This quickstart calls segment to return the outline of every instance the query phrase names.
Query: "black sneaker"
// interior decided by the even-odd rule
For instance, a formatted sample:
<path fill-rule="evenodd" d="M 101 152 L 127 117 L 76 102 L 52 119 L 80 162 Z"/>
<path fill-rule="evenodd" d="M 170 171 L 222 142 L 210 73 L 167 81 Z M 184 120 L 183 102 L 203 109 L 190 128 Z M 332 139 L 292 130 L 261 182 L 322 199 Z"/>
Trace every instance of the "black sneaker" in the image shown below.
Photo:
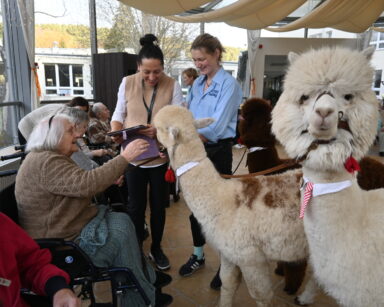
<path fill-rule="evenodd" d="M 166 270 L 170 268 L 170 264 L 169 260 L 165 254 L 163 252 L 161 248 L 158 249 L 154 250 L 152 250 L 149 254 L 149 256 L 150 260 L 154 262 L 156 266 L 159 270 Z"/>
<path fill-rule="evenodd" d="M 220 290 L 220 289 L 222 285 L 222 283 L 220 277 L 220 266 L 217 272 L 212 280 L 210 284 L 210 287 L 214 290 Z"/>
<path fill-rule="evenodd" d="M 172 279 L 173 278 L 169 275 L 160 271 L 157 270 L 155 271 L 156 275 L 156 279 L 154 283 L 154 286 L 158 289 L 159 289 L 166 286 L 171 283 Z"/>
<path fill-rule="evenodd" d="M 155 295 L 155 307 L 164 307 L 169 305 L 173 302 L 173 298 L 171 295 L 167 294 L 161 292 L 161 290 L 156 290 Z"/>
<path fill-rule="evenodd" d="M 200 260 L 198 260 L 196 255 L 192 254 L 189 259 L 188 262 L 181 266 L 180 271 L 179 269 L 179 274 L 184 277 L 192 275 L 195 271 L 201 268 L 205 265 L 205 259 L 203 255 L 203 258 Z"/>

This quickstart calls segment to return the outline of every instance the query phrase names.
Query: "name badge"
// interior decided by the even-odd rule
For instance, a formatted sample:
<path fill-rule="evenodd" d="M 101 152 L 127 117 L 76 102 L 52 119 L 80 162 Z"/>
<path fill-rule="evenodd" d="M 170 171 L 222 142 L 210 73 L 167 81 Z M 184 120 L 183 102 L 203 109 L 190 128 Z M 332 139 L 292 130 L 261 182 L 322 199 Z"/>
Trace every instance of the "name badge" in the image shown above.
<path fill-rule="evenodd" d="M 208 95 L 211 96 L 217 97 L 218 93 L 218 90 L 211 90 Z"/>
<path fill-rule="evenodd" d="M 0 277 L 0 286 L 4 286 L 9 287 L 11 284 L 11 280 L 10 280 L 3 278 Z"/>

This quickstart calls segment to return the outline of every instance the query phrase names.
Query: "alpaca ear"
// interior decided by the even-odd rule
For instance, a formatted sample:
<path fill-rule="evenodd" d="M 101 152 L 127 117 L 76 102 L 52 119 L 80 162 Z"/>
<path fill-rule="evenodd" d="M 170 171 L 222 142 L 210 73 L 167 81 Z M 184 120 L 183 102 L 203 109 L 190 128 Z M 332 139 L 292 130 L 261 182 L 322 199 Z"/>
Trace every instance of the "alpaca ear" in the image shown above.
<path fill-rule="evenodd" d="M 367 48 L 362 51 L 363 55 L 369 60 L 371 59 L 374 52 L 376 48 L 375 46 L 371 46 Z"/>
<path fill-rule="evenodd" d="M 170 138 L 174 141 L 174 143 L 178 140 L 180 133 L 180 132 L 179 128 L 175 127 L 170 127 L 168 131 L 169 133 Z"/>
<path fill-rule="evenodd" d="M 213 118 L 204 118 L 200 119 L 196 119 L 194 122 L 194 125 L 196 128 L 197 129 L 203 128 L 208 126 L 215 121 Z"/>
<path fill-rule="evenodd" d="M 289 52 L 288 55 L 288 60 L 291 65 L 299 56 L 297 53 L 293 52 Z"/>

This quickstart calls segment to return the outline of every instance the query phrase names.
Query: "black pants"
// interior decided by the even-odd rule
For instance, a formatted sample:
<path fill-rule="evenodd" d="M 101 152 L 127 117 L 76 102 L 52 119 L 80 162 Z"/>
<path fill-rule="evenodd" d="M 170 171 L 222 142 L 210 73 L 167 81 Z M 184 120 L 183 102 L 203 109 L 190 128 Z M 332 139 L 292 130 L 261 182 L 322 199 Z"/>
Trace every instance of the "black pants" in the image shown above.
<path fill-rule="evenodd" d="M 212 161 L 217 171 L 222 174 L 226 174 L 230 175 L 232 167 L 232 141 L 227 140 L 214 145 L 205 145 L 205 149 L 207 153 L 208 158 Z M 190 218 L 191 228 L 194 246 L 199 247 L 203 246 L 205 243 L 205 238 L 201 230 L 201 226 L 192 213 L 189 218 Z"/>
<path fill-rule="evenodd" d="M 150 223 L 152 240 L 152 244 L 151 249 L 154 250 L 160 247 L 164 229 L 165 221 L 165 209 L 169 202 L 169 186 L 165 179 L 165 173 L 167 169 L 167 164 L 165 164 L 160 166 L 152 168 L 145 168 L 137 167 L 126 172 L 125 176 L 129 194 L 129 201 L 127 207 L 127 211 L 131 218 L 135 226 L 139 244 L 142 245 L 144 237 L 144 225 L 147 200 L 147 192 L 149 184 Z"/>

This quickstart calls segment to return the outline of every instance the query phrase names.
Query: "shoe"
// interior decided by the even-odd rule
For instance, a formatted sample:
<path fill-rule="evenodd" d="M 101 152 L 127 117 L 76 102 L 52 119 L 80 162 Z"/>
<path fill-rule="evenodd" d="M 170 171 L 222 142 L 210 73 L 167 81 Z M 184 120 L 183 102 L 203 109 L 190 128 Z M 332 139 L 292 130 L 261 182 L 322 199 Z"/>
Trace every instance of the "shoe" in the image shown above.
<path fill-rule="evenodd" d="M 171 295 L 167 294 L 161 292 L 161 290 L 156 290 L 155 303 L 155 307 L 164 307 L 169 305 L 173 302 L 173 298 Z"/>
<path fill-rule="evenodd" d="M 156 266 L 159 270 L 166 270 L 170 268 L 170 264 L 169 260 L 165 254 L 163 252 L 161 248 L 158 249 L 154 250 L 152 250 L 149 254 L 149 256 L 150 260 L 154 262 Z"/>
<path fill-rule="evenodd" d="M 220 277 L 220 267 L 212 280 L 210 284 L 210 287 L 214 290 L 220 290 L 220 289 L 222 285 L 222 283 Z"/>
<path fill-rule="evenodd" d="M 203 258 L 200 260 L 198 260 L 196 255 L 192 254 L 189 259 L 188 262 L 181 266 L 180 271 L 179 269 L 179 274 L 184 277 L 192 275 L 195 271 L 201 268 L 205 265 L 205 259 L 203 255 Z"/>
<path fill-rule="evenodd" d="M 156 276 L 156 280 L 154 284 L 154 286 L 158 289 L 160 289 L 166 286 L 171 283 L 172 279 L 173 278 L 169 275 L 160 271 L 155 270 Z"/>

